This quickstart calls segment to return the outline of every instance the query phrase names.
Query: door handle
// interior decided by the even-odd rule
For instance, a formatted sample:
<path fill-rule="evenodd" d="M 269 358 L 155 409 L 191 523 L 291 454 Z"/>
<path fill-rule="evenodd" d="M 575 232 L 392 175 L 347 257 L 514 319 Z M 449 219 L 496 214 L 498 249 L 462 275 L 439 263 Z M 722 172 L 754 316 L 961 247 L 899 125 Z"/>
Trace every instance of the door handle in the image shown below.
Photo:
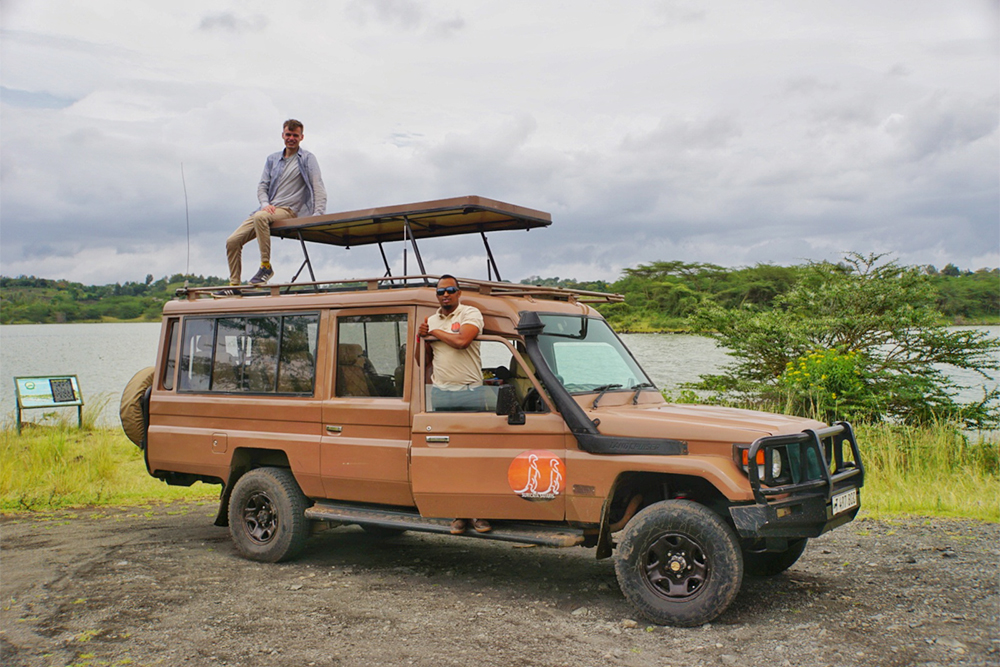
<path fill-rule="evenodd" d="M 342 432 L 342 427 L 334 425 L 327 425 L 325 430 L 329 433 L 334 433 L 338 434 Z"/>
<path fill-rule="evenodd" d="M 447 445 L 450 441 L 449 436 L 432 436 L 428 435 L 425 439 L 428 444 L 438 444 Z"/>

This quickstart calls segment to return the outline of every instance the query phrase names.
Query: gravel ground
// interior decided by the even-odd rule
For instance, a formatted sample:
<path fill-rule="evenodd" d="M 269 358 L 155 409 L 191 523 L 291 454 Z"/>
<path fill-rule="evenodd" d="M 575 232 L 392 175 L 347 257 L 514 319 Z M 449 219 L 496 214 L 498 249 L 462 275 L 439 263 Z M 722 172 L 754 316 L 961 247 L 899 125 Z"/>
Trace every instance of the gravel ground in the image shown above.
<path fill-rule="evenodd" d="M 354 527 L 341 527 L 314 535 L 305 554 L 295 562 L 268 566 L 238 558 L 225 529 L 212 526 L 215 510 L 211 504 L 180 503 L 148 508 L 108 508 L 39 515 L 8 515 L 0 522 L 0 662 L 7 667 L 85 665 L 369 666 L 374 665 L 585 667 L 592 665 L 655 666 L 770 665 L 780 666 L 847 665 L 1000 665 L 1000 599 L 998 595 L 1000 525 L 940 519 L 859 520 L 812 541 L 801 560 L 786 573 L 769 579 L 746 579 L 734 605 L 714 623 L 691 629 L 651 626 L 638 618 L 619 592 L 611 561 L 594 561 L 592 549 L 549 550 L 474 539 L 412 533 L 379 540 Z"/>

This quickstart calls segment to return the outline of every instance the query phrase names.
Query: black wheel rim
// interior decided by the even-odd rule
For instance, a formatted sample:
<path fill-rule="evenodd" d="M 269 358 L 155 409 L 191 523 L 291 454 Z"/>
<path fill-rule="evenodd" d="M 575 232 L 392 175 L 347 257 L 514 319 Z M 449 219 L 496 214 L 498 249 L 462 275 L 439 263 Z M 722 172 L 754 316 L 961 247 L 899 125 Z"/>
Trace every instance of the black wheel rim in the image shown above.
<path fill-rule="evenodd" d="M 688 536 L 670 533 L 662 535 L 654 541 L 646 551 L 642 563 L 644 579 L 653 592 L 660 597 L 672 601 L 682 601 L 699 594 L 708 579 L 709 571 L 707 559 L 703 550 L 699 544 Z"/>
<path fill-rule="evenodd" d="M 268 495 L 262 492 L 255 492 L 248 498 L 243 511 L 244 527 L 250 539 L 257 544 L 265 544 L 272 540 L 278 528 L 279 518 L 273 502 Z"/>

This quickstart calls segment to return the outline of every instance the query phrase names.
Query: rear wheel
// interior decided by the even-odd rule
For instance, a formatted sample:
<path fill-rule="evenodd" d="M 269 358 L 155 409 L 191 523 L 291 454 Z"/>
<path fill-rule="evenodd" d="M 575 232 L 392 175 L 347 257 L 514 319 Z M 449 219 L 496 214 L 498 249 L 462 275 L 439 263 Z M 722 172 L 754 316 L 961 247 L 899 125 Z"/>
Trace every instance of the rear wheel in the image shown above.
<path fill-rule="evenodd" d="M 742 583 L 743 567 L 738 541 L 733 531 L 717 514 L 694 502 L 682 500 L 671 500 L 653 504 L 636 514 L 625 527 L 615 555 L 615 569 L 623 594 L 645 618 L 656 623 L 687 627 L 709 622 L 724 612 L 736 596 Z"/>
<path fill-rule="evenodd" d="M 743 551 L 744 572 L 750 576 L 761 577 L 772 576 L 782 573 L 794 564 L 801 557 L 808 542 L 807 537 L 799 540 L 790 541 L 787 550 L 779 552 L 759 552 Z"/>
<path fill-rule="evenodd" d="M 289 470 L 280 468 L 258 468 L 247 473 L 238 480 L 231 495 L 229 506 L 229 524 L 231 536 L 240 554 L 252 560 L 267 562 L 277 562 L 292 559 L 304 549 L 309 533 L 309 520 L 303 515 L 309 503 Z"/>

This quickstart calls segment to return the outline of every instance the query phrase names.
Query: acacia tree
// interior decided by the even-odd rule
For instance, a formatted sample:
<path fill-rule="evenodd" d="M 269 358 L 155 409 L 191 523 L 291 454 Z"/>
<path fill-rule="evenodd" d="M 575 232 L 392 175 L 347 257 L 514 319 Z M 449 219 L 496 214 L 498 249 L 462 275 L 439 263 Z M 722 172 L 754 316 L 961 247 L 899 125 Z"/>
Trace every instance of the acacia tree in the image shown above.
<path fill-rule="evenodd" d="M 841 264 L 823 262 L 807 264 L 797 285 L 776 300 L 773 310 L 762 311 L 749 307 L 726 309 L 708 302 L 693 318 L 697 330 L 714 331 L 721 345 L 729 349 L 735 361 L 722 374 L 706 375 L 691 388 L 713 391 L 714 400 L 758 404 L 782 404 L 789 412 L 828 419 L 847 418 L 874 421 L 890 419 L 913 423 L 948 420 L 979 428 L 996 426 L 1000 420 L 997 389 L 985 393 L 980 401 L 962 404 L 956 397 L 961 387 L 946 374 L 947 366 L 983 373 L 1000 368 L 1000 342 L 977 330 L 949 330 L 940 324 L 940 315 L 933 306 L 933 289 L 920 267 L 905 267 L 879 254 L 850 253 Z"/>

